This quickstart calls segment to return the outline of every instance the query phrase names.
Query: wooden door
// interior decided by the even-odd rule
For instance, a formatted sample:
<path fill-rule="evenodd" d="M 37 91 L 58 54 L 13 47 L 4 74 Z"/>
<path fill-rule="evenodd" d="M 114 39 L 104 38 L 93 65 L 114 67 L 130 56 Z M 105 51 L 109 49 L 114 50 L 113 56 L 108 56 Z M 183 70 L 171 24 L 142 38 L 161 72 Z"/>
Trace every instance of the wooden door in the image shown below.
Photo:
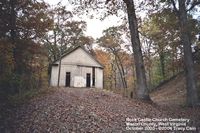
<path fill-rule="evenodd" d="M 91 75 L 92 74 L 88 73 L 86 75 L 86 87 L 90 87 L 91 83 Z"/>
<path fill-rule="evenodd" d="M 65 85 L 66 87 L 70 87 L 71 74 L 70 72 L 66 72 L 66 80 Z"/>

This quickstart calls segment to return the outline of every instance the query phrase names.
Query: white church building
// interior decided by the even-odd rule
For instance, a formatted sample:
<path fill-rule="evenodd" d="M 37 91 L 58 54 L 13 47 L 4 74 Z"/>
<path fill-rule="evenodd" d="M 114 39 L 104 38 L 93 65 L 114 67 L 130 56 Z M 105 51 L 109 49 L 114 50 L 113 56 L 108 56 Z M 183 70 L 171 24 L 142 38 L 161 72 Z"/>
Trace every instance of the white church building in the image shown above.
<path fill-rule="evenodd" d="M 51 70 L 51 74 L 50 83 L 51 86 L 70 87 L 86 87 L 91 88 L 89 87 L 99 88 L 103 88 L 103 65 L 100 64 L 86 49 L 81 46 L 78 46 L 73 49 L 65 54 L 61 57 L 61 60 L 57 60 L 53 62 Z"/>

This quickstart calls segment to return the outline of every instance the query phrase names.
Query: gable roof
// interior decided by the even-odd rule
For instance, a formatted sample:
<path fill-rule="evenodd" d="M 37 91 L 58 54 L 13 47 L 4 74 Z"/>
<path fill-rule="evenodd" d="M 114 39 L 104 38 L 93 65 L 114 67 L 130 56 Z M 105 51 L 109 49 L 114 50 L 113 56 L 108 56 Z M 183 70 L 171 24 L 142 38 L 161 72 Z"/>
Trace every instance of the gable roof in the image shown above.
<path fill-rule="evenodd" d="M 87 56 L 88 55 L 96 62 L 102 67 L 100 68 L 104 68 L 104 66 L 93 56 L 82 46 L 79 45 L 75 47 L 65 53 L 61 56 L 61 59 L 73 52 L 77 50 L 79 48 L 81 48 L 86 54 L 87 52 Z M 59 58 L 55 60 L 55 62 L 54 60 L 52 64 L 55 64 L 58 60 L 59 62 Z"/>

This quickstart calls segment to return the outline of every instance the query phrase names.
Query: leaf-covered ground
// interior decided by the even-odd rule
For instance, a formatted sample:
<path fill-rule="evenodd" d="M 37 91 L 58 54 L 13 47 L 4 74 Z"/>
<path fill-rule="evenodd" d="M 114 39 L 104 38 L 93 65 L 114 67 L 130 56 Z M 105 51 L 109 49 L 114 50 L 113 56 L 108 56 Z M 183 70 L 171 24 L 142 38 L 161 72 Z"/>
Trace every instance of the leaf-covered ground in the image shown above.
<path fill-rule="evenodd" d="M 160 104 L 158 105 L 173 106 L 184 106 L 186 103 L 186 94 L 187 96 L 186 87 L 186 80 L 184 72 L 180 73 L 173 78 L 167 82 L 166 82 L 157 88 L 157 90 L 151 93 L 151 97 L 154 102 Z M 196 71 L 195 75 L 197 80 L 197 88 L 200 89 L 200 65 L 195 65 L 195 69 Z M 199 91 L 200 93 L 200 90 Z"/>
<path fill-rule="evenodd" d="M 155 104 L 142 102 L 131 99 L 124 98 L 119 95 L 109 92 L 95 89 L 71 88 L 60 88 L 51 93 L 47 94 L 41 97 L 34 98 L 30 102 L 26 103 L 19 107 L 11 108 L 13 109 L 7 111 L 9 115 L 2 122 L 1 120 L 0 132 L 4 132 L 27 133 L 31 132 L 36 133 L 44 133 L 48 132 L 57 133 L 65 133 L 72 132 L 76 133 L 89 132 L 101 132 L 105 133 L 114 132 L 125 132 L 126 130 L 125 121 L 127 117 L 134 118 L 171 118 L 169 117 L 178 118 L 187 118 L 191 119 L 192 126 L 194 126 L 198 128 L 199 131 L 200 123 L 200 108 L 191 109 L 189 108 L 172 107 L 160 106 Z"/>

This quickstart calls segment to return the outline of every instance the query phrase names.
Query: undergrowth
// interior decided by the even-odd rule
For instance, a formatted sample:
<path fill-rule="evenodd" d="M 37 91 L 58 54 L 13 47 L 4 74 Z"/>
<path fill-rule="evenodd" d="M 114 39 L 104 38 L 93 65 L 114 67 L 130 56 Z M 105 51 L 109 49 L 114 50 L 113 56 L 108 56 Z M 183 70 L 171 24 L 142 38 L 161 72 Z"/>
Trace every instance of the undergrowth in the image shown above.
<path fill-rule="evenodd" d="M 43 88 L 39 89 L 34 89 L 23 91 L 17 94 L 13 95 L 8 95 L 7 97 L 9 104 L 14 105 L 20 105 L 28 102 L 32 99 L 34 98 L 43 96 L 50 93 L 54 92 L 55 89 L 53 88 Z"/>

